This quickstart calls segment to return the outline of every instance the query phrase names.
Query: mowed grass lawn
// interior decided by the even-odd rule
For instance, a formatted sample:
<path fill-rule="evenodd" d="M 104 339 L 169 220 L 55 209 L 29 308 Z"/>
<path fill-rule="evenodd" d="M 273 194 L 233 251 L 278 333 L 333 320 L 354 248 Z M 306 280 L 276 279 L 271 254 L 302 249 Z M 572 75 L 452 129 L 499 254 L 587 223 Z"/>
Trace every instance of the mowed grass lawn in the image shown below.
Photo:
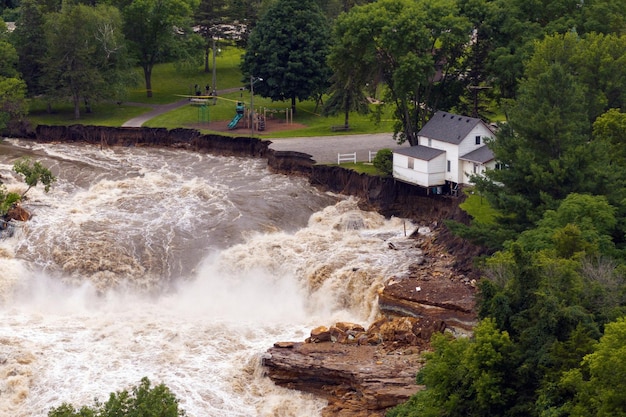
<path fill-rule="evenodd" d="M 206 84 L 211 85 L 212 72 L 205 73 L 203 66 L 196 68 L 180 68 L 173 64 L 158 64 L 153 68 L 152 83 L 153 97 L 147 98 L 142 69 L 136 69 L 140 83 L 129 91 L 128 97 L 119 104 L 112 102 L 93 103 L 93 113 L 86 113 L 81 105 L 81 118 L 75 120 L 71 103 L 52 103 L 52 113 L 47 112 L 48 103 L 41 100 L 32 100 L 29 118 L 33 124 L 64 125 L 81 124 L 89 125 L 120 126 L 128 120 L 152 110 L 155 105 L 165 104 L 187 99 L 187 96 L 194 94 L 194 86 L 199 85 L 203 95 Z M 187 105 L 151 119 L 143 125 L 150 127 L 178 128 L 183 127 L 197 128 L 206 133 L 211 132 L 211 122 L 231 120 L 234 116 L 237 101 L 243 101 L 247 108 L 250 104 L 250 92 L 244 89 L 239 64 L 244 50 L 232 47 L 223 47 L 217 58 L 216 73 L 216 86 L 218 91 L 230 90 L 230 92 L 219 95 L 216 105 L 210 104 L 203 109 L 197 106 Z M 370 115 L 350 114 L 350 132 L 332 132 L 331 127 L 335 125 L 343 125 L 344 115 L 329 117 L 321 116 L 321 106 L 313 101 L 297 102 L 293 123 L 305 126 L 301 128 L 264 134 L 263 137 L 321 136 L 335 134 L 348 134 L 389 132 L 393 130 L 393 121 L 388 117 L 379 124 L 374 123 Z M 271 111 L 278 117 L 284 117 L 285 109 L 291 106 L 289 102 L 277 102 L 255 95 L 254 106 L 257 111 L 264 109 Z M 243 130 L 239 129 L 232 134 L 241 135 Z"/>

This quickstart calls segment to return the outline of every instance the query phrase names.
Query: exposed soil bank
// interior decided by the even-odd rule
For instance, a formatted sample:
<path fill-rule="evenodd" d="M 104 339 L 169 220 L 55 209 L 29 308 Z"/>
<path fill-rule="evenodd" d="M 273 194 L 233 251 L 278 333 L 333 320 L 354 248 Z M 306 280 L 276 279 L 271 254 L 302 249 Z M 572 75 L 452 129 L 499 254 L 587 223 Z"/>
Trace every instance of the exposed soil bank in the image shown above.
<path fill-rule="evenodd" d="M 457 199 L 438 196 L 427 196 L 425 189 L 398 182 L 392 179 L 370 176 L 335 166 L 317 165 L 310 155 L 297 152 L 276 151 L 269 149 L 270 141 L 245 136 L 233 137 L 211 134 L 202 134 L 195 129 L 135 128 L 123 128 L 79 125 L 65 126 L 55 126 L 39 125 L 34 132 L 30 132 L 16 136 L 41 142 L 81 142 L 94 144 L 100 146 L 156 146 L 181 147 L 186 149 L 222 155 L 266 158 L 270 169 L 276 172 L 308 176 L 312 185 L 321 186 L 329 191 L 358 196 L 367 208 L 375 209 L 388 216 L 395 215 L 420 220 L 433 220 L 450 218 L 458 203 Z"/>

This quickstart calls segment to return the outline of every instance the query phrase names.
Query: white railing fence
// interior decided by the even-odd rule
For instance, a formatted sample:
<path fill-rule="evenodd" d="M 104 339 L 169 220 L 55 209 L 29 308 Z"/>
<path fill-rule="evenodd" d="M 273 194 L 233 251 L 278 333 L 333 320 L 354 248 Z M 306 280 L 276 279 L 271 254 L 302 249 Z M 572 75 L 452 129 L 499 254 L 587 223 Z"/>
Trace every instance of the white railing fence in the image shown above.
<path fill-rule="evenodd" d="M 352 153 L 346 153 L 344 154 L 338 153 L 337 163 L 340 164 L 343 162 L 351 162 L 356 163 L 356 152 Z"/>
<path fill-rule="evenodd" d="M 369 151 L 368 162 L 371 163 L 372 163 L 373 159 L 376 157 L 377 151 Z"/>

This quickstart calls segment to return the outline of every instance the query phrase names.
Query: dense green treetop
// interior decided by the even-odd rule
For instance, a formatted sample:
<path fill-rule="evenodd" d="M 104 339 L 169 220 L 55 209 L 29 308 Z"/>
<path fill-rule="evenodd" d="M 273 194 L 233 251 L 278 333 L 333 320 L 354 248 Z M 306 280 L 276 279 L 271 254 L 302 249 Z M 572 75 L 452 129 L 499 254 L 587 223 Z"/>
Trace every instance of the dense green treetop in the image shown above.
<path fill-rule="evenodd" d="M 578 368 L 573 369 L 564 375 L 560 384 L 562 388 L 575 392 L 575 397 L 560 408 L 561 414 L 575 417 L 586 417 L 590 416 L 605 417 L 626 417 L 626 390 L 624 390 L 624 382 L 626 378 L 626 329 L 626 317 L 623 317 L 614 322 L 607 324 L 604 334 L 600 339 L 593 352 L 586 356 Z"/>
<path fill-rule="evenodd" d="M 45 167 L 38 161 L 33 161 L 27 156 L 16 161 L 14 164 L 13 170 L 18 174 L 22 175 L 28 187 L 21 195 L 22 199 L 31 188 L 35 187 L 40 183 L 44 185 L 44 191 L 48 192 L 53 184 L 56 180 L 56 178 L 49 169 Z"/>
<path fill-rule="evenodd" d="M 434 335 L 432 341 L 434 352 L 426 354 L 427 363 L 417 376 L 418 383 L 424 384 L 429 388 L 419 392 L 406 403 L 395 408 L 387 413 L 387 417 L 468 417 L 505 416 L 517 399 L 513 380 L 510 376 L 515 373 L 515 347 L 507 332 L 498 330 L 493 320 L 485 319 L 475 327 L 473 337 L 455 339 L 442 335 Z"/>
<path fill-rule="evenodd" d="M 579 27 L 580 31 L 586 33 L 611 34 L 618 36 L 626 35 L 626 0 L 593 0 L 582 3 L 582 18 Z"/>
<path fill-rule="evenodd" d="M 365 64 L 376 61 L 371 51 L 353 44 L 352 40 L 358 41 L 358 39 L 345 37 L 349 22 L 344 18 L 337 20 L 333 26 L 333 34 L 332 45 L 328 58 L 328 63 L 332 70 L 331 83 L 328 91 L 330 95 L 324 104 L 323 111 L 324 115 L 344 114 L 344 128 L 349 128 L 349 112 L 356 112 L 362 114 L 366 114 L 370 112 L 368 94 L 374 97 L 375 84 L 370 82 L 375 79 L 377 74 L 376 66 Z M 370 91 L 366 91 L 369 83 L 371 83 Z M 361 65 L 353 65 L 358 61 Z"/>
<path fill-rule="evenodd" d="M 613 163 L 622 166 L 626 166 L 626 114 L 619 109 L 615 108 L 609 110 L 596 119 L 593 125 L 593 136 L 595 140 L 600 140 L 605 142 L 609 148 L 608 152 Z"/>
<path fill-rule="evenodd" d="M 18 76 L 17 66 L 18 62 L 18 55 L 13 45 L 9 41 L 8 32 L 4 22 L 0 20 L 0 77 L 14 78 Z"/>
<path fill-rule="evenodd" d="M 446 86 L 458 78 L 461 59 L 471 32 L 470 20 L 458 15 L 458 10 L 454 1 L 406 0 L 398 1 L 382 0 L 377 2 L 352 8 L 349 12 L 339 17 L 336 24 L 336 40 L 332 54 L 339 57 L 345 55 L 357 74 L 369 75 L 369 83 L 375 85 L 381 82 L 385 84 L 388 93 L 384 101 L 392 104 L 398 121 L 394 129 L 400 143 L 406 140 L 413 145 L 417 144 L 417 133 L 429 118 L 433 109 L 437 109 L 450 91 Z"/>
<path fill-rule="evenodd" d="M 49 169 L 45 167 L 38 161 L 32 161 L 28 156 L 17 160 L 13 166 L 13 171 L 22 177 L 28 188 L 20 194 L 16 192 L 8 192 L 0 180 L 0 216 L 5 215 L 8 210 L 15 204 L 23 200 L 25 195 L 31 188 L 35 187 L 40 183 L 44 185 L 44 191 L 48 192 L 53 184 L 56 180 L 56 178 Z"/>
<path fill-rule="evenodd" d="M 295 113 L 296 100 L 305 100 L 322 93 L 326 88 L 330 74 L 326 61 L 329 43 L 329 24 L 319 7 L 313 0 L 279 0 L 272 3 L 251 33 L 241 67 L 245 82 L 250 83 L 250 77 L 264 79 L 254 84 L 254 91 L 264 97 L 270 98 L 275 101 L 289 100 Z"/>
<path fill-rule="evenodd" d="M 128 82 L 129 62 L 126 58 L 126 51 L 121 30 L 122 22 L 118 9 L 102 4 L 95 7 L 65 4 L 60 12 L 46 14 L 45 32 L 47 44 L 45 83 L 49 97 L 70 98 L 74 106 L 74 118 L 80 118 L 80 103 L 85 102 L 89 111 L 91 101 L 108 98 L 116 99 Z"/>
<path fill-rule="evenodd" d="M 471 18 L 477 33 L 477 42 L 483 44 L 482 48 L 485 58 L 484 65 L 488 72 L 490 85 L 496 89 L 499 97 L 512 98 L 516 96 L 517 82 L 523 75 L 524 64 L 532 55 L 534 42 L 548 36 L 573 32 L 583 35 L 592 33 L 622 35 L 626 32 L 626 0 L 593 0 L 581 2 L 577 0 L 460 0 L 463 13 Z"/>
<path fill-rule="evenodd" d="M 617 226 L 616 208 L 610 205 L 605 196 L 595 196 L 572 193 L 564 199 L 556 210 L 547 210 L 544 214 L 542 219 L 537 222 L 537 226 L 522 233 L 516 242 L 523 245 L 526 250 L 537 251 L 548 249 L 554 249 L 557 255 L 564 258 L 574 257 L 577 253 L 587 256 L 599 256 L 600 254 L 613 257 L 617 256 L 612 236 Z"/>
<path fill-rule="evenodd" d="M 28 103 L 26 99 L 26 85 L 20 78 L 14 78 L 0 77 L 0 131 L 9 125 L 13 121 L 18 122 L 25 117 L 28 111 Z"/>
<path fill-rule="evenodd" d="M 8 39 L 9 38 L 6 26 L 3 21 L 0 21 L 0 132 L 12 122 L 21 120 L 27 113 L 28 102 L 25 100 L 26 90 L 26 85 L 20 78 L 17 70 L 18 60 L 18 53 Z"/>
<path fill-rule="evenodd" d="M 527 63 L 525 77 L 521 80 L 517 99 L 507 106 L 508 123 L 498 132 L 497 139 L 490 144 L 496 157 L 507 169 L 488 171 L 487 180 L 476 178 L 476 186 L 489 200 L 492 205 L 506 215 L 499 220 L 502 226 L 519 232 L 533 226 L 542 216 L 545 210 L 554 209 L 569 193 L 586 193 L 607 196 L 609 203 L 621 210 L 625 196 L 623 192 L 624 165 L 613 162 L 608 140 L 592 140 L 592 125 L 598 117 L 612 108 L 622 108 L 626 90 L 624 64 L 626 58 L 625 37 L 595 34 L 582 38 L 573 33 L 548 37 L 536 44 L 533 58 Z M 607 74 L 599 78 L 593 74 Z"/>
<path fill-rule="evenodd" d="M 45 91 L 45 87 L 42 83 L 42 78 L 45 72 L 44 59 L 46 55 L 46 43 L 44 29 L 44 13 L 36 0 L 23 0 L 21 3 L 19 16 L 16 22 L 16 28 L 12 35 L 13 42 L 19 55 L 19 59 L 18 68 L 22 76 L 28 87 L 29 96 L 39 95 Z"/>
<path fill-rule="evenodd" d="M 77 409 L 73 405 L 65 403 L 58 407 L 51 409 L 48 413 L 48 417 L 183 417 L 187 415 L 184 409 L 180 407 L 178 399 L 164 383 L 152 387 L 149 378 L 144 377 L 138 385 L 129 390 L 124 390 L 110 394 L 108 400 L 102 404 L 96 400 L 94 406 L 83 406 Z"/>

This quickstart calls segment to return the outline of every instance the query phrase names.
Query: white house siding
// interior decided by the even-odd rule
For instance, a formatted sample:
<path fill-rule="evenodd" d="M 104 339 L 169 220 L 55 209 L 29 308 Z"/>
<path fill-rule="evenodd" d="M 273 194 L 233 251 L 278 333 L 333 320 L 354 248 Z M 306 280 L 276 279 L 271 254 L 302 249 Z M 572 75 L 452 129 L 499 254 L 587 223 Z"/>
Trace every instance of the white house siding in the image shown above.
<path fill-rule="evenodd" d="M 493 136 L 493 134 L 486 126 L 479 122 L 472 130 L 462 141 L 458 146 L 459 150 L 459 155 L 465 155 L 485 145 L 484 138 Z M 481 136 L 481 144 L 477 145 L 475 143 L 475 136 Z"/>
<path fill-rule="evenodd" d="M 465 161 L 461 160 L 460 162 L 462 175 L 462 180 L 461 182 L 465 184 L 469 184 L 471 175 L 478 174 L 482 174 L 485 168 L 482 164 L 478 164 L 470 161 Z M 477 172 L 474 172 L 475 165 Z"/>
<path fill-rule="evenodd" d="M 432 139 L 432 147 L 436 149 L 445 150 L 446 160 L 450 160 L 450 172 L 447 171 L 447 162 L 443 162 L 445 163 L 444 167 L 443 167 L 445 175 L 445 180 L 455 182 L 455 183 L 459 182 L 459 153 L 457 145 Z"/>
<path fill-rule="evenodd" d="M 464 155 L 483 146 L 484 146 L 484 138 L 493 136 L 490 130 L 480 123 L 459 144 L 455 144 L 433 139 L 431 141 L 433 148 L 445 150 L 447 155 L 447 159 L 451 161 L 451 171 L 446 173 L 445 179 L 455 183 L 467 183 L 463 165 L 462 161 L 459 160 L 460 156 Z M 475 136 L 481 135 L 481 145 L 475 145 Z M 428 142 L 428 138 L 423 137 L 422 144 Z"/>
<path fill-rule="evenodd" d="M 410 182 L 423 186 L 429 186 L 444 185 L 446 181 L 457 184 L 468 184 L 476 166 L 476 174 L 482 175 L 490 163 L 495 169 L 495 162 L 491 161 L 493 154 L 485 145 L 485 138 L 493 138 L 493 133 L 488 126 L 478 119 L 438 111 L 424 127 L 418 133 L 418 145 L 413 147 L 408 152 L 404 150 L 398 151 L 405 154 L 401 163 L 394 167 L 394 176 L 403 181 Z M 415 157 L 415 162 L 409 166 L 408 161 L 411 156 Z M 481 138 L 480 143 L 476 144 L 476 136 Z"/>
<path fill-rule="evenodd" d="M 495 169 L 496 164 L 495 160 L 490 161 L 484 164 L 474 162 L 470 161 L 461 160 L 460 162 L 461 166 L 463 179 L 462 184 L 470 184 L 470 179 L 471 175 L 475 174 L 484 175 L 485 171 L 489 169 Z M 474 172 L 474 165 L 478 166 L 477 167 L 477 173 Z"/>
<path fill-rule="evenodd" d="M 446 155 L 442 154 L 428 161 L 414 158 L 394 153 L 393 156 L 393 177 L 401 181 L 426 187 L 446 184 L 445 183 Z M 409 169 L 409 158 L 413 159 L 413 169 Z"/>

